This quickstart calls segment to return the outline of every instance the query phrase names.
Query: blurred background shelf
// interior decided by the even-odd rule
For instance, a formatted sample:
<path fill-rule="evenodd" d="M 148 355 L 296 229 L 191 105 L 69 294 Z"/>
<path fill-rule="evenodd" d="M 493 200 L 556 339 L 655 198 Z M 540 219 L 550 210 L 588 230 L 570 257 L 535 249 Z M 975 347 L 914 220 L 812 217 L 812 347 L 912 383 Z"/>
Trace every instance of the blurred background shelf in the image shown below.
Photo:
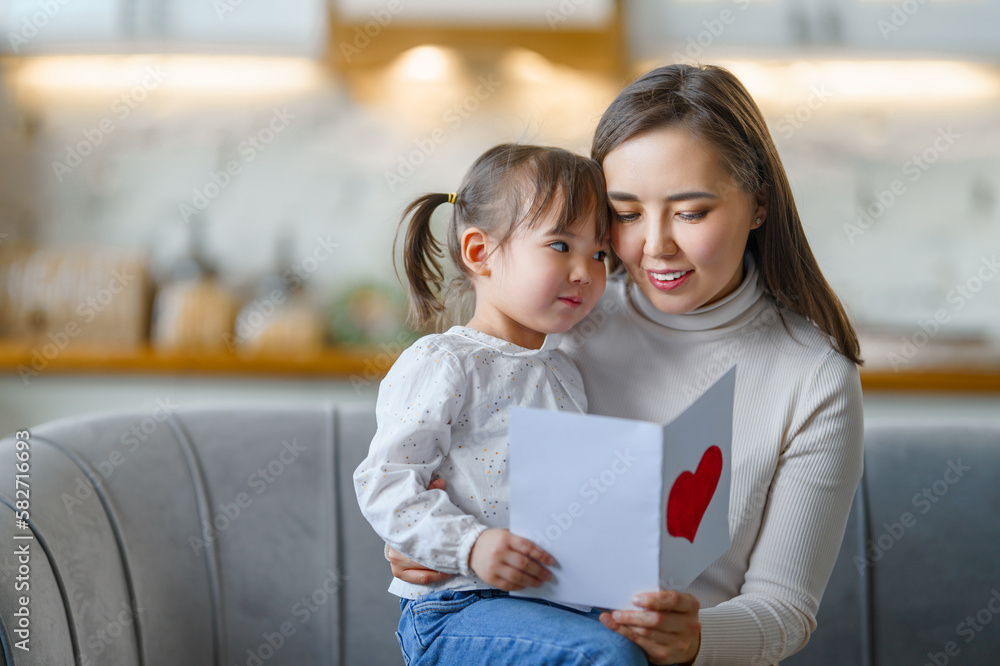
<path fill-rule="evenodd" d="M 116 348 L 98 345 L 74 345 L 46 358 L 42 350 L 44 346 L 28 341 L 0 340 L 0 374 L 34 377 L 46 374 L 110 375 L 193 375 L 209 377 L 250 376 L 263 379 L 295 377 L 349 380 L 355 378 L 373 384 L 382 378 L 396 355 L 387 353 L 387 347 L 328 347 L 316 352 L 299 354 L 277 353 L 245 353 L 171 350 L 157 350 L 147 345 L 134 348 Z M 1000 393 L 1000 363 L 977 367 L 970 364 L 921 366 L 895 369 L 879 366 L 860 370 L 865 392 L 943 393 Z"/>
<path fill-rule="evenodd" d="M 989 369 L 960 367 L 927 367 L 895 371 L 890 369 L 861 369 L 862 386 L 866 394 L 876 392 L 917 393 L 967 393 L 1000 394 L 1000 365 Z"/>
<path fill-rule="evenodd" d="M 157 350 L 148 345 L 132 348 L 119 348 L 97 345 L 73 345 L 48 356 L 42 351 L 45 345 L 22 341 L 0 340 L 0 373 L 34 376 L 50 373 L 69 374 L 165 374 L 202 375 L 304 376 L 348 378 L 354 375 L 373 374 L 379 363 L 386 364 L 376 348 L 326 348 L 318 352 L 305 354 L 249 353 L 214 351 Z"/>

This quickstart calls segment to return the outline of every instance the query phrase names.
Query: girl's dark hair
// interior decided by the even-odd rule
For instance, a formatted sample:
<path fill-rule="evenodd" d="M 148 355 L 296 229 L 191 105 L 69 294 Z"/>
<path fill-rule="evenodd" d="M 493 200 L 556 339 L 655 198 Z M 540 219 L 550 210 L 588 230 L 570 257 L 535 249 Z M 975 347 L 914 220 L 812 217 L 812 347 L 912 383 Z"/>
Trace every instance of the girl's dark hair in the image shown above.
<path fill-rule="evenodd" d="M 675 64 L 654 69 L 628 85 L 615 99 L 600 119 L 592 145 L 592 157 L 601 165 L 609 152 L 630 138 L 654 130 L 670 127 L 682 128 L 715 149 L 715 153 L 743 190 L 755 201 L 760 193 L 766 198 L 766 222 L 751 232 L 747 245 L 757 264 L 764 288 L 782 305 L 812 321 L 820 330 L 829 335 L 838 350 L 856 364 L 862 364 L 858 339 L 842 304 L 823 276 L 808 244 L 783 166 L 760 110 L 740 81 L 726 69 L 716 66 Z"/>
<path fill-rule="evenodd" d="M 555 212 L 555 233 L 561 233 L 588 216 L 596 217 L 596 239 L 601 242 L 609 237 L 611 224 L 603 173 L 596 161 L 563 149 L 510 143 L 495 146 L 479 157 L 466 174 L 457 192 L 447 231 L 448 250 L 452 263 L 461 272 L 450 287 L 460 293 L 468 293 L 471 286 L 470 274 L 462 259 L 460 238 L 467 228 L 476 227 L 488 235 L 500 250 L 520 229 L 529 229 L 551 211 Z M 445 275 L 439 260 L 443 257 L 442 247 L 431 231 L 431 218 L 435 209 L 449 200 L 449 194 L 425 194 L 408 205 L 403 214 L 396 240 L 404 229 L 403 258 L 410 300 L 410 321 L 420 329 L 437 322 L 445 312 Z"/>

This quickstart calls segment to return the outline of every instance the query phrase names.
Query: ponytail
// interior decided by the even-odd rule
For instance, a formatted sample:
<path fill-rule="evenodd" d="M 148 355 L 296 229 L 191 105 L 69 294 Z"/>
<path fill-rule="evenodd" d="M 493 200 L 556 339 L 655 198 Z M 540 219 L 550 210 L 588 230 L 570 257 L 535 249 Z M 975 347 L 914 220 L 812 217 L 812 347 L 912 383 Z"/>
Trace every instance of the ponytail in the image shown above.
<path fill-rule="evenodd" d="M 474 162 L 454 194 L 425 194 L 408 205 L 402 216 L 393 247 L 394 253 L 404 229 L 402 254 L 410 303 L 408 322 L 419 329 L 470 316 L 474 307 L 474 278 L 462 258 L 461 237 L 468 228 L 475 227 L 492 239 L 495 251 L 503 248 L 520 226 L 531 227 L 541 219 L 554 220 L 557 234 L 569 228 L 578 220 L 597 214 L 595 238 L 602 241 L 610 234 L 610 217 L 603 174 L 597 162 L 562 149 L 507 143 L 490 148 Z M 431 219 L 436 209 L 445 202 L 454 205 L 443 244 L 432 234 Z M 445 244 L 453 268 L 458 271 L 457 277 L 447 281 L 442 266 Z"/>
<path fill-rule="evenodd" d="M 437 207 L 449 201 L 449 194 L 425 194 L 412 202 L 404 211 L 394 244 L 394 255 L 400 232 L 405 228 L 403 255 L 404 270 L 407 277 L 410 308 L 408 321 L 419 329 L 435 321 L 444 313 L 445 307 L 439 296 L 444 288 L 444 274 L 440 261 L 443 256 L 441 244 L 434 238 L 431 228 L 431 217 Z M 406 224 L 407 216 L 411 220 Z"/>

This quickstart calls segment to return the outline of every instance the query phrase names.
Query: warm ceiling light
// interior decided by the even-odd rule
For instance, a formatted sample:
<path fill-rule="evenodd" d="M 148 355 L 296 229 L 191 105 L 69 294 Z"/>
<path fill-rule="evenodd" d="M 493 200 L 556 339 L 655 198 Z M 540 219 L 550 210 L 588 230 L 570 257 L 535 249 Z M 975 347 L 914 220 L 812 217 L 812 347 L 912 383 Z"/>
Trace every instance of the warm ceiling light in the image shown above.
<path fill-rule="evenodd" d="M 440 80 L 456 75 L 460 68 L 460 59 L 454 51 L 436 46 L 425 45 L 412 48 L 401 54 L 392 65 L 391 69 L 399 77 L 411 80 L 422 81 Z"/>
<path fill-rule="evenodd" d="M 1000 96 L 1000 70 L 979 64 L 953 61 L 911 60 L 884 61 L 880 60 L 829 60 L 778 62 L 732 60 L 719 62 L 737 75 L 760 103 L 791 104 L 801 103 L 803 95 L 814 89 L 824 87 L 831 100 L 842 103 L 859 104 L 874 102 L 909 102 L 915 104 L 954 104 L 961 101 L 967 102 L 991 100 Z"/>
<path fill-rule="evenodd" d="M 908 103 L 914 109 L 930 106 L 954 105 L 958 103 L 995 102 L 1000 96 L 1000 68 L 980 63 L 943 60 L 854 60 L 822 59 L 808 60 L 720 59 L 714 63 L 729 69 L 738 77 L 761 106 L 784 107 L 803 103 L 805 99 L 820 92 L 833 103 L 857 106 L 885 103 Z M 647 61 L 640 71 L 648 71 L 664 63 L 659 61 Z"/>
<path fill-rule="evenodd" d="M 14 61 L 9 78 L 13 85 L 27 92 L 48 96 L 79 95 L 116 91 L 141 86 L 149 90 L 160 88 L 166 92 L 195 93 L 199 95 L 284 94 L 313 90 L 323 85 L 325 74 L 318 63 L 305 58 L 282 57 L 168 55 L 62 55 L 30 57 Z"/>
<path fill-rule="evenodd" d="M 519 48 L 510 50 L 502 59 L 500 65 L 504 74 L 504 78 L 534 83 L 546 83 L 551 81 L 554 75 L 552 63 L 544 57 L 536 52 Z"/>

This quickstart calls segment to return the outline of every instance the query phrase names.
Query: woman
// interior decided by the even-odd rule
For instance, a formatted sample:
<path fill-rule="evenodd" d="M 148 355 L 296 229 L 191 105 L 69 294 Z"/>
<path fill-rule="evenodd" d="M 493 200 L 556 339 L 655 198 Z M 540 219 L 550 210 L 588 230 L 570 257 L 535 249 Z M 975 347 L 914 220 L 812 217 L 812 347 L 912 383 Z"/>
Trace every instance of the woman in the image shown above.
<path fill-rule="evenodd" d="M 818 605 L 838 553 L 853 495 L 861 476 L 863 422 L 858 341 L 841 304 L 824 279 L 809 248 L 781 161 L 758 108 L 739 80 L 722 68 L 673 65 L 649 72 L 624 89 L 604 114 L 595 133 L 592 155 L 604 168 L 613 215 L 612 247 L 623 269 L 611 278 L 602 302 L 562 345 L 580 367 L 593 413 L 667 423 L 733 365 L 737 366 L 730 515 L 731 547 L 684 592 L 654 591 L 636 601 L 644 610 L 602 614 L 601 623 L 636 643 L 653 664 L 773 664 L 802 648 L 815 628 Z M 440 576 L 390 554 L 394 574 L 405 580 Z"/>

